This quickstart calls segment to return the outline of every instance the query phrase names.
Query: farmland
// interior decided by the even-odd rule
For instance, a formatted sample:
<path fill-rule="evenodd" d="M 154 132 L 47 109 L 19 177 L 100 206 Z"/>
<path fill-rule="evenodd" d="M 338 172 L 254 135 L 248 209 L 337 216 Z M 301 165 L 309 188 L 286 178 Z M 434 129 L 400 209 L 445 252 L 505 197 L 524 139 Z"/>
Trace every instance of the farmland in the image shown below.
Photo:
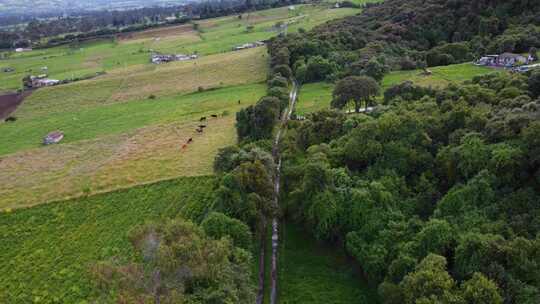
<path fill-rule="evenodd" d="M 61 80 L 94 75 L 98 72 L 107 72 L 124 69 L 131 66 L 149 65 L 149 56 L 152 51 L 167 53 L 195 53 L 204 56 L 231 51 L 234 46 L 254 41 L 267 39 L 278 34 L 277 24 L 291 23 L 287 30 L 292 32 L 302 28 L 308 29 L 318 24 L 337 18 L 358 13 L 359 9 L 346 8 L 329 10 L 327 6 L 322 5 L 299 5 L 292 11 L 285 7 L 243 14 L 241 19 L 237 16 L 231 16 L 199 21 L 188 24 L 166 28 L 148 30 L 144 32 L 121 36 L 115 39 L 104 39 L 79 43 L 47 49 L 36 50 L 26 53 L 11 54 L 7 60 L 0 60 L 0 67 L 10 67 L 16 70 L 10 73 L 0 73 L 0 91 L 15 90 L 21 86 L 21 79 L 29 73 L 40 74 L 46 72 L 52 78 Z M 42 67 L 47 67 L 47 71 L 42 71 Z"/>
<path fill-rule="evenodd" d="M 383 91 L 392 86 L 405 81 L 411 81 L 418 85 L 429 87 L 437 87 L 441 88 L 451 83 L 459 83 L 471 79 L 476 76 L 494 72 L 491 68 L 475 66 L 469 63 L 431 68 L 432 76 L 425 76 L 420 70 L 404 71 L 395 71 L 386 75 L 382 81 L 381 86 Z M 304 115 L 307 113 L 329 108 L 332 97 L 333 84 L 321 82 L 319 83 L 313 83 L 302 86 L 297 107 L 297 114 Z"/>
<path fill-rule="evenodd" d="M 198 21 L 184 25 L 153 29 L 110 39 L 102 39 L 24 53 L 11 54 L 9 58 L 0 61 L 0 67 L 14 67 L 14 73 L 0 73 L 0 91 L 12 91 L 20 88 L 22 76 L 47 72 L 52 79 L 67 79 L 104 74 L 95 78 L 37 90 L 12 114 L 17 122 L 0 123 L 0 143 L 0 165 L 0 287 L 0 303 L 88 303 L 97 295 L 88 270 L 93 263 L 117 256 L 134 259 L 126 236 L 130 228 L 148 221 L 180 216 L 199 221 L 214 201 L 216 185 L 212 167 L 218 149 L 236 144 L 235 113 L 265 96 L 269 59 L 264 47 L 232 52 L 235 45 L 271 38 L 281 31 L 280 25 L 287 23 L 289 32 L 310 28 L 329 20 L 357 13 L 359 9 L 332 9 L 326 4 L 278 8 L 246 14 Z M 326 251 L 320 256 L 315 256 L 299 267 L 310 267 L 319 262 L 323 263 L 311 271 L 322 285 L 333 281 L 342 302 L 359 294 L 351 289 L 357 279 L 351 272 L 345 277 L 324 276 L 324 272 L 335 265 L 333 259 L 338 258 L 338 267 L 344 267 L 343 255 L 335 256 Z M 198 60 L 158 65 L 149 64 L 151 51 L 167 53 L 198 53 Z M 297 268 L 284 286 L 291 295 L 287 303 L 296 303 L 298 280 L 305 274 Z M 44 135 L 57 129 L 66 135 L 60 144 L 48 146 L 41 145 Z M 293 264 L 299 262 L 298 247 L 283 248 Z M 202 124 L 207 125 L 202 135 L 194 130 Z M 324 294 L 321 299 L 331 301 L 332 294 Z M 293 232 L 290 237 L 296 241 L 301 237 Z M 318 248 L 315 243 L 308 243 L 311 249 Z"/>
<path fill-rule="evenodd" d="M 16 72 L 0 74 L 0 90 L 13 90 L 20 86 L 20 79 L 27 73 L 42 73 L 41 68 L 46 67 L 51 78 L 64 79 L 83 76 L 105 71 L 105 75 L 60 86 L 44 88 L 33 93 L 13 114 L 18 121 L 0 125 L 0 142 L 10 143 L 0 146 L 0 181 L 4 186 L 0 191 L 0 208 L 15 208 L 107 191 L 174 177 L 211 174 L 211 163 L 218 148 L 235 143 L 234 115 L 239 109 L 255 102 L 264 95 L 268 61 L 265 48 L 256 48 L 234 52 L 230 49 L 239 44 L 266 39 L 277 34 L 276 24 L 290 23 L 288 31 L 296 31 L 301 27 L 308 28 L 334 18 L 356 13 L 358 9 L 330 9 L 323 5 L 301 5 L 292 10 L 286 7 L 233 16 L 198 21 L 194 23 L 154 29 L 122 35 L 112 40 L 98 40 L 23 53 L 12 54 L 7 60 L 0 61 L 0 65 L 14 67 Z M 157 65 L 149 64 L 149 51 L 197 53 L 202 56 L 198 60 Z M 41 140 L 48 132 L 63 131 L 65 138 L 59 146 L 41 147 Z M 198 117 L 220 115 L 219 119 L 210 121 L 207 131 L 200 137 L 195 137 Z M 189 149 L 179 150 L 190 137 L 195 139 Z"/>

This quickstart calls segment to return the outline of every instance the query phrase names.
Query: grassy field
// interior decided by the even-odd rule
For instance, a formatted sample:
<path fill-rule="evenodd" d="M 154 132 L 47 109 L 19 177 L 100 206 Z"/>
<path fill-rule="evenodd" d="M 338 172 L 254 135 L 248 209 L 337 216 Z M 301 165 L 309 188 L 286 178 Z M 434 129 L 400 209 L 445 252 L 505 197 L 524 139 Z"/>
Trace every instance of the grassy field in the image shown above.
<path fill-rule="evenodd" d="M 16 73 L 0 74 L 0 91 L 17 87 L 25 71 L 41 72 L 41 67 L 46 66 L 51 77 L 61 79 L 106 70 L 107 74 L 93 79 L 38 90 L 27 99 L 13 115 L 19 119 L 14 123 L 0 124 L 0 142 L 10 143 L 0 147 L 0 209 L 29 206 L 44 202 L 65 199 L 84 194 L 97 193 L 167 178 L 211 174 L 211 163 L 218 148 L 235 143 L 234 113 L 264 96 L 268 61 L 265 47 L 235 52 L 229 51 L 237 44 L 268 38 L 277 34 L 275 26 L 278 22 L 290 24 L 288 31 L 294 31 L 301 27 L 308 28 L 334 18 L 357 13 L 357 9 L 328 9 L 328 5 L 300 5 L 291 10 L 287 7 L 272 9 L 246 14 L 198 21 L 196 26 L 191 24 L 155 29 L 124 35 L 113 40 L 101 40 L 13 55 L 10 59 L 1 61 L 0 66 L 16 66 Z M 172 63 L 158 66 L 147 63 L 150 50 L 191 53 L 195 52 L 204 55 L 194 61 Z M 196 135 L 194 131 L 199 117 L 224 112 L 231 114 L 212 122 L 206 132 L 184 151 L 178 150 L 186 140 Z M 60 130 L 66 135 L 61 144 L 53 147 L 42 147 L 41 142 L 46 133 Z"/>
<path fill-rule="evenodd" d="M 383 91 L 392 86 L 405 81 L 411 81 L 418 85 L 436 87 L 443 87 L 451 83 L 457 83 L 469 80 L 476 76 L 494 72 L 497 71 L 490 68 L 475 66 L 469 63 L 460 64 L 430 68 L 433 74 L 430 76 L 423 75 L 421 71 L 417 70 L 409 71 L 398 71 L 392 72 L 385 76 L 381 85 Z M 329 108 L 332 97 L 333 84 L 321 82 L 303 85 L 300 91 L 296 112 L 300 115 L 320 110 Z"/>
<path fill-rule="evenodd" d="M 198 220 L 205 213 L 205 209 L 213 200 L 214 179 L 210 177 L 184 178 L 136 187 L 126 190 L 69 201 L 44 205 L 28 209 L 22 209 L 7 213 L 0 213 L 0 299 L 0 303 L 89 303 L 96 291 L 88 274 L 89 266 L 98 261 L 108 259 L 114 256 L 131 257 L 131 249 L 127 239 L 127 234 L 130 229 L 147 221 L 174 217 L 180 214 L 187 218 Z"/>
<path fill-rule="evenodd" d="M 20 207 L 90 193 L 100 192 L 166 178 L 211 174 L 214 155 L 220 147 L 235 144 L 234 113 L 242 107 L 255 102 L 265 93 L 265 84 L 253 84 L 167 98 L 114 104 L 91 108 L 77 112 L 59 113 L 45 118 L 22 120 L 1 127 L 0 140 L 11 144 L 0 147 L 2 154 L 23 150 L 19 152 L 0 157 L 0 209 Z M 38 148 L 43 133 L 59 128 L 65 132 L 65 143 L 57 145 Z M 194 129 L 199 125 L 198 117 L 217 114 L 219 118 L 208 118 L 207 127 L 203 134 L 197 134 Z M 195 141 L 185 149 L 180 148 L 191 137 Z"/>
<path fill-rule="evenodd" d="M 61 80 L 90 75 L 104 71 L 109 72 L 136 65 L 152 66 L 149 62 L 150 55 L 153 51 L 167 53 L 197 53 L 203 56 L 231 51 L 234 46 L 259 40 L 264 40 L 276 35 L 280 32 L 275 28 L 276 23 L 290 23 L 288 30 L 292 32 L 302 28 L 309 29 L 318 24 L 337 18 L 358 13 L 358 9 L 345 8 L 328 10 L 328 4 L 322 5 L 299 5 L 292 11 L 285 7 L 259 11 L 248 14 L 243 14 L 241 19 L 237 16 L 233 16 L 204 20 L 195 22 L 197 28 L 192 24 L 153 29 L 137 33 L 119 36 L 117 39 L 99 40 L 23 53 L 13 53 L 9 59 L 0 61 L 0 68 L 11 67 L 16 71 L 9 73 L 0 72 L 0 91 L 14 90 L 21 87 L 21 79 L 28 74 L 38 74 L 47 73 L 52 78 Z M 47 67 L 46 71 L 41 69 Z"/>
<path fill-rule="evenodd" d="M 40 89 L 28 98 L 14 114 L 18 118 L 17 122 L 0 124 L 0 142 L 10 143 L 0 147 L 0 209 L 20 207 L 92 193 L 96 193 L 173 177 L 211 174 L 213 158 L 219 148 L 236 143 L 234 115 L 240 108 L 255 102 L 265 93 L 266 85 L 260 82 L 264 81 L 267 71 L 267 55 L 263 47 L 237 52 L 232 52 L 207 56 L 193 62 L 181 62 L 158 66 L 150 65 L 138 65 L 116 70 L 103 77 L 62 86 Z M 48 133 L 56 130 L 64 131 L 65 137 L 61 144 L 47 147 L 41 145 L 42 138 Z M 208 127 L 201 137 L 195 132 L 200 116 L 219 115 L 219 119 L 208 120 Z M 182 145 L 190 138 L 194 138 L 194 142 L 186 149 L 181 150 Z"/>
<path fill-rule="evenodd" d="M 348 261 L 343 251 L 338 248 L 320 244 L 315 241 L 312 236 L 305 232 L 295 224 L 290 223 L 282 226 L 284 230 L 283 247 L 280 253 L 280 303 L 287 304 L 324 304 L 328 303 L 337 304 L 372 304 L 377 303 L 377 298 L 373 291 L 360 276 L 355 266 Z"/>

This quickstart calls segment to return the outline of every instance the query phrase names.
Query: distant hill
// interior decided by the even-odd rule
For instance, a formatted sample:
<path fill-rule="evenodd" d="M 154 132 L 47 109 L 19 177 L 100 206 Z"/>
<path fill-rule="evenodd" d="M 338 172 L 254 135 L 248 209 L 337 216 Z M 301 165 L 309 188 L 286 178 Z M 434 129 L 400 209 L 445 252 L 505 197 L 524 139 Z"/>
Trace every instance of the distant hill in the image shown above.
<path fill-rule="evenodd" d="M 0 2 L 0 16 L 4 15 L 23 14 L 27 15 L 34 14 L 66 13 L 76 11 L 84 11 L 108 9 L 111 10 L 121 10 L 154 6 L 166 6 L 183 4 L 190 1 L 180 0 L 5 0 Z"/>

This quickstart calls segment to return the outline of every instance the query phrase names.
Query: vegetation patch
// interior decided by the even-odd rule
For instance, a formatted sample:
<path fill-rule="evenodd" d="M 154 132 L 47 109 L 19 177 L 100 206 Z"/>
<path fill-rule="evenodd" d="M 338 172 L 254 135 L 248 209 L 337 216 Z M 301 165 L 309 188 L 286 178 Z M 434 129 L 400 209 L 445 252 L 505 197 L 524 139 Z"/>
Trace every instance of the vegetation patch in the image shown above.
<path fill-rule="evenodd" d="M 96 289 L 89 276 L 89 268 L 96 262 L 118 256 L 129 261 L 134 257 L 126 234 L 134 227 L 148 221 L 181 216 L 198 221 L 204 214 L 206 206 L 213 201 L 213 191 L 214 179 L 209 177 L 194 177 L 177 179 L 115 192 L 8 212 L 0 213 L 0 283 L 3 287 L 0 291 L 0 303 L 77 303 L 91 300 L 96 294 Z"/>

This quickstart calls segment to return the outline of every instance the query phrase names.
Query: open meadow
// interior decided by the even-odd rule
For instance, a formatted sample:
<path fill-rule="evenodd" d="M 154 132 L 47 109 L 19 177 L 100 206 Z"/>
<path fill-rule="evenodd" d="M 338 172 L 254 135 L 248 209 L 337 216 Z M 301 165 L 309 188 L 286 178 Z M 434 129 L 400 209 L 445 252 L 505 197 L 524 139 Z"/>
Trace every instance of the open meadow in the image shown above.
<path fill-rule="evenodd" d="M 451 83 L 460 83 L 464 81 L 470 80 L 476 76 L 499 71 L 491 68 L 475 66 L 470 63 L 460 64 L 430 68 L 433 74 L 429 76 L 423 75 L 421 70 L 403 71 L 397 71 L 391 72 L 384 77 L 381 84 L 381 90 L 383 91 L 394 85 L 407 81 L 411 81 L 415 84 L 428 87 L 441 88 Z M 296 110 L 297 114 L 301 115 L 320 110 L 329 108 L 332 98 L 333 84 L 324 82 L 312 83 L 303 85 L 300 91 L 299 100 Z"/>

